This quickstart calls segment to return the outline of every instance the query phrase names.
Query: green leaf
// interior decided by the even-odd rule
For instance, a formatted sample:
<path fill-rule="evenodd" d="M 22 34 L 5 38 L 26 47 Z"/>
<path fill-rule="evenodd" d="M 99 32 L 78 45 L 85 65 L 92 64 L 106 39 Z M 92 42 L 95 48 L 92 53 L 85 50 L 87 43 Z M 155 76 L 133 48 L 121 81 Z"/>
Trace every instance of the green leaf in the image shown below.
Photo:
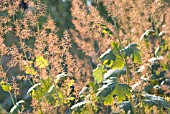
<path fill-rule="evenodd" d="M 105 71 L 104 68 L 104 66 L 102 65 L 93 70 L 93 75 L 94 79 L 98 82 L 96 83 L 101 83 L 103 79 L 103 75 Z"/>
<path fill-rule="evenodd" d="M 45 58 L 41 56 L 37 56 L 39 57 L 36 57 L 36 64 L 39 68 L 43 68 L 47 66 L 49 65 L 47 64 L 49 64 L 47 59 L 43 59 Z"/>
<path fill-rule="evenodd" d="M 130 112 L 132 112 L 132 114 L 133 114 L 132 106 L 130 102 L 131 101 L 122 101 L 124 102 L 120 103 L 120 107 L 119 105 L 120 109 L 123 109 L 125 112 L 127 114 Z"/>
<path fill-rule="evenodd" d="M 117 55 L 116 54 L 116 58 L 114 62 L 113 61 L 112 69 L 122 69 L 124 66 L 124 62 L 121 56 Z"/>
<path fill-rule="evenodd" d="M 153 30 L 148 30 L 140 37 L 140 41 L 142 41 L 142 39 L 148 37 L 150 35 L 155 35 L 155 31 Z"/>
<path fill-rule="evenodd" d="M 107 25 L 101 24 L 98 25 L 102 28 L 102 33 L 105 34 L 109 35 L 110 37 L 111 35 L 112 37 L 113 33 L 108 27 L 105 26 Z"/>
<path fill-rule="evenodd" d="M 104 98 L 112 93 L 115 88 L 115 87 L 118 82 L 118 78 L 116 77 L 110 77 L 112 78 L 103 81 L 103 86 L 102 87 L 98 89 L 98 91 L 96 95 L 97 95 L 99 99 L 102 98 Z"/>
<path fill-rule="evenodd" d="M 161 51 L 160 46 L 158 46 L 155 51 L 155 55 L 158 56 L 160 49 Z"/>
<path fill-rule="evenodd" d="M 24 69 L 26 74 L 30 74 L 35 75 L 36 73 L 35 69 L 31 66 L 26 66 Z"/>
<path fill-rule="evenodd" d="M 106 60 L 114 60 L 115 56 L 113 53 L 112 49 L 108 49 L 107 51 L 102 54 L 99 58 L 101 61 L 102 62 L 104 62 Z"/>
<path fill-rule="evenodd" d="M 34 85 L 27 91 L 27 93 L 29 96 L 35 89 L 41 85 L 41 83 L 38 83 Z"/>
<path fill-rule="evenodd" d="M 11 108 L 10 113 L 13 114 L 18 114 L 18 111 L 22 109 L 21 105 L 26 103 L 25 102 L 24 100 L 21 100 L 19 101 Z"/>
<path fill-rule="evenodd" d="M 57 92 L 59 99 L 63 100 L 64 96 L 62 93 L 62 91 L 58 90 Z"/>
<path fill-rule="evenodd" d="M 80 102 L 72 106 L 71 109 L 79 108 L 79 107 L 83 106 L 88 103 L 92 103 L 89 101 L 82 101 L 84 102 Z"/>
<path fill-rule="evenodd" d="M 10 92 L 12 88 L 9 83 L 2 81 L 1 80 L 0 84 L 3 90 L 7 92 Z"/>
<path fill-rule="evenodd" d="M 133 43 L 130 44 L 123 49 L 121 49 L 121 52 L 125 54 L 124 55 L 125 58 L 132 55 L 135 51 L 139 51 L 138 47 L 137 49 L 137 44 Z"/>
<path fill-rule="evenodd" d="M 147 94 L 147 93 L 143 95 L 145 99 L 144 101 L 143 99 L 143 103 L 149 106 L 154 106 L 155 105 L 160 108 L 164 108 L 162 107 L 166 108 L 170 108 L 170 103 L 168 101 L 164 100 L 164 98 L 157 96 L 149 94 Z"/>
<path fill-rule="evenodd" d="M 111 43 L 112 45 L 112 49 L 113 47 L 112 51 L 114 55 L 118 55 L 121 56 L 120 50 L 120 46 L 117 42 L 113 42 Z"/>
<path fill-rule="evenodd" d="M 121 53 L 123 53 L 125 58 L 130 57 L 132 56 L 133 62 L 136 63 L 141 63 L 141 55 L 140 51 L 137 47 L 138 45 L 134 43 L 129 44 L 127 47 L 126 47 L 123 49 L 121 49 Z"/>
<path fill-rule="evenodd" d="M 73 79 L 69 81 L 70 82 L 66 84 L 70 87 L 74 85 L 75 81 L 75 79 L 74 81 Z"/>
<path fill-rule="evenodd" d="M 64 72 L 62 73 L 57 75 L 57 79 L 54 80 L 55 83 L 57 83 L 62 80 L 66 79 L 66 77 L 70 77 L 70 75 L 69 75 Z"/>
<path fill-rule="evenodd" d="M 101 85 L 95 82 L 89 82 L 88 84 L 90 89 L 92 89 L 94 93 L 97 93 L 98 91 L 99 86 Z"/>
<path fill-rule="evenodd" d="M 126 67 L 123 67 L 121 70 L 117 69 L 111 69 L 107 71 L 104 75 L 104 80 L 105 80 L 111 77 L 119 77 L 121 75 L 126 74 Z"/>
<path fill-rule="evenodd" d="M 30 74 L 35 75 L 36 73 L 35 69 L 32 67 L 33 61 L 29 61 L 28 64 L 27 63 L 24 67 L 24 70 L 26 74 Z"/>
<path fill-rule="evenodd" d="M 128 85 L 124 84 L 117 84 L 113 92 L 113 93 L 117 95 L 118 102 L 121 102 L 126 99 L 126 96 L 130 96 L 131 95 L 130 88 Z"/>
<path fill-rule="evenodd" d="M 142 63 L 141 59 L 141 55 L 139 51 L 135 51 L 133 55 L 133 62 L 136 63 Z"/>
<path fill-rule="evenodd" d="M 113 95 L 111 94 L 109 95 L 105 98 L 104 105 L 113 105 L 114 100 L 113 99 Z"/>

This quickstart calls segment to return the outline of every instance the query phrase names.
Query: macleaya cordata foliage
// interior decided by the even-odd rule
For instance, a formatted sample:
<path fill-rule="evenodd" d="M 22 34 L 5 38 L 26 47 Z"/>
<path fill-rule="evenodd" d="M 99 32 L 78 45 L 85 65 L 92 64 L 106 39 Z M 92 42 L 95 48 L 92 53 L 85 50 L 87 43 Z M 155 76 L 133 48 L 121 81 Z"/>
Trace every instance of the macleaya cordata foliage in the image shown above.
<path fill-rule="evenodd" d="M 86 55 L 91 57 L 93 63 L 99 64 L 97 66 L 93 71 L 93 77 L 96 82 L 88 84 L 90 89 L 89 94 L 85 93 L 85 99 L 71 107 L 74 113 L 111 113 L 109 112 L 118 113 L 152 113 L 169 113 L 170 104 L 166 101 L 169 101 L 169 51 L 169 39 L 168 8 L 165 2 L 158 0 L 149 1 L 143 0 L 101 0 L 93 1 L 90 6 L 80 0 L 73 0 L 71 12 L 73 17 L 72 21 L 76 30 L 71 30 L 74 40 L 78 46 Z M 96 103 L 102 103 L 99 105 Z"/>
<path fill-rule="evenodd" d="M 12 1 L 4 0 L 0 2 L 0 44 L 0 59 L 1 63 L 0 72 L 0 78 L 1 82 L 0 84 L 3 90 L 7 92 L 11 99 L 10 100 L 4 96 L 2 96 L 4 100 L 3 102 L 8 101 L 12 103 L 8 106 L 7 105 L 9 104 L 5 103 L 3 105 L 4 108 L 12 113 L 22 112 L 41 113 L 47 113 L 50 109 L 52 114 L 56 112 L 54 111 L 62 112 L 67 109 L 67 105 L 70 105 L 68 101 L 71 97 L 71 94 L 69 94 L 73 88 L 70 87 L 74 85 L 73 75 L 77 80 L 84 81 L 80 79 L 83 73 L 81 73 L 82 68 L 77 65 L 76 61 L 69 51 L 71 47 L 71 40 L 67 30 L 62 34 L 64 34 L 62 38 L 58 38 L 57 33 L 58 29 L 56 27 L 55 22 L 51 18 L 46 12 L 46 7 L 41 0 L 31 1 L 33 0 L 25 0 L 24 3 L 29 7 L 26 9 L 23 8 L 19 0 Z M 35 90 L 35 87 L 39 86 L 43 87 Z M 62 81 L 59 81 L 61 77 L 66 79 Z M 23 99 L 24 102 L 20 102 L 19 99 Z M 14 108 L 9 109 L 12 105 Z M 27 104 L 31 106 L 25 107 Z M 29 100 L 32 97 L 32 101 Z M 29 99 L 28 103 L 26 101 Z M 58 74 L 62 74 L 61 76 Z M 76 87 L 74 88 L 76 91 Z M 30 92 L 26 92 L 26 90 Z"/>
<path fill-rule="evenodd" d="M 135 114 L 152 113 L 156 114 L 161 113 L 170 113 L 170 82 L 169 47 L 169 28 L 167 23 L 168 19 L 167 10 L 167 6 L 163 1 L 159 0 L 101 0 L 87 1 L 87 3 L 83 0 L 72 0 L 72 8 L 70 9 L 72 17 L 72 22 L 74 28 L 63 31 L 63 37 L 59 38 L 57 34 L 58 30 L 54 21 L 46 11 L 46 6 L 42 0 L 0 0 L 0 84 L 2 96 L 0 94 L 0 112 L 16 114 L 22 113 L 45 114 L 75 114 L 99 114 L 122 113 Z M 74 55 L 70 52 L 74 51 Z"/>

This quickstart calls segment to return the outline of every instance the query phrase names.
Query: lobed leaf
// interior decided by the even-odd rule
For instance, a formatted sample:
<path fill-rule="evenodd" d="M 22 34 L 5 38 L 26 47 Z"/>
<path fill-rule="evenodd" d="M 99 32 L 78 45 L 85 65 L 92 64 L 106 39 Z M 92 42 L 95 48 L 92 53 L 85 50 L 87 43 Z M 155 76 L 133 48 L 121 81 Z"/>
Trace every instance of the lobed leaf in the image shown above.
<path fill-rule="evenodd" d="M 121 56 L 117 55 L 116 54 L 116 58 L 114 62 L 113 61 L 112 69 L 116 69 L 114 68 L 118 69 L 122 69 L 124 66 L 124 61 Z"/>
<path fill-rule="evenodd" d="M 115 88 L 115 87 L 118 82 L 118 78 L 117 77 L 113 77 L 109 79 L 103 81 L 104 85 L 100 88 L 99 87 L 98 91 L 96 95 L 99 97 L 103 97 L 103 98 L 111 94 Z"/>
<path fill-rule="evenodd" d="M 105 66 L 101 65 L 99 66 L 95 69 L 93 71 L 93 75 L 94 79 L 98 82 L 96 83 L 101 83 L 103 79 L 103 75 L 105 71 L 104 68 L 104 67 Z"/>
<path fill-rule="evenodd" d="M 117 69 L 111 69 L 107 71 L 104 75 L 104 80 L 105 80 L 111 77 L 119 77 L 121 75 L 126 74 L 126 67 L 123 67 L 121 70 Z"/>
<path fill-rule="evenodd" d="M 134 63 L 141 63 L 141 55 L 140 51 L 137 47 L 138 45 L 134 43 L 129 44 L 127 47 L 126 47 L 123 49 L 121 49 L 121 53 L 123 53 L 125 58 L 132 56 L 132 59 Z"/>
<path fill-rule="evenodd" d="M 27 94 L 31 94 L 33 90 L 37 88 L 37 87 L 41 85 L 41 83 L 38 83 L 34 85 L 27 91 Z"/>
<path fill-rule="evenodd" d="M 71 109 L 79 108 L 79 107 L 83 106 L 88 103 L 92 103 L 89 101 L 82 101 L 84 102 L 80 102 L 72 106 Z"/>
<path fill-rule="evenodd" d="M 18 111 L 21 110 L 22 107 L 20 106 L 26 102 L 23 100 L 21 100 L 19 101 L 11 108 L 10 113 L 13 114 L 18 114 Z"/>
<path fill-rule="evenodd" d="M 133 112 L 131 103 L 129 102 L 131 101 L 122 101 L 124 102 L 120 103 L 119 107 L 121 107 L 119 108 L 124 110 L 126 114 L 130 112 L 132 112 Z M 134 113 L 132 113 L 132 114 L 133 114 Z"/>
<path fill-rule="evenodd" d="M 110 36 L 114 35 L 113 34 L 113 33 L 107 26 L 103 24 L 99 24 L 99 25 L 102 29 L 102 33 L 105 34 L 109 35 Z"/>
<path fill-rule="evenodd" d="M 12 88 L 9 83 L 2 81 L 1 80 L 0 84 L 3 90 L 7 92 L 9 92 L 13 89 Z"/>
<path fill-rule="evenodd" d="M 31 66 L 27 66 L 23 69 L 25 69 L 25 73 L 28 74 L 30 74 L 35 75 L 36 73 L 35 69 Z"/>
<path fill-rule="evenodd" d="M 47 66 L 49 65 L 47 64 L 49 64 L 47 59 L 43 59 L 45 58 L 41 56 L 37 56 L 39 57 L 36 57 L 36 64 L 39 68 L 43 68 Z"/>
<path fill-rule="evenodd" d="M 108 49 L 107 51 L 102 54 L 99 58 L 101 61 L 102 62 L 104 62 L 106 60 L 112 60 L 116 57 L 115 56 L 113 53 L 112 49 Z"/>
<path fill-rule="evenodd" d="M 164 108 L 162 107 L 166 108 L 170 108 L 170 103 L 167 101 L 163 99 L 165 98 L 162 98 L 162 97 L 149 94 L 145 93 L 147 94 L 142 95 L 145 97 L 145 100 L 143 100 L 143 103 L 149 106 L 154 106 L 155 105 L 160 108 Z"/>
<path fill-rule="evenodd" d="M 105 98 L 104 105 L 113 105 L 114 101 L 113 99 L 113 95 L 111 94 L 109 95 Z"/>
<path fill-rule="evenodd" d="M 150 35 L 154 35 L 155 33 L 155 31 L 153 30 L 148 30 L 140 37 L 140 41 L 142 41 L 142 39 Z"/>
<path fill-rule="evenodd" d="M 113 93 L 117 95 L 118 102 L 121 102 L 126 99 L 126 96 L 130 96 L 131 95 L 130 88 L 127 84 L 117 84 L 115 87 L 115 88 L 113 92 Z"/>

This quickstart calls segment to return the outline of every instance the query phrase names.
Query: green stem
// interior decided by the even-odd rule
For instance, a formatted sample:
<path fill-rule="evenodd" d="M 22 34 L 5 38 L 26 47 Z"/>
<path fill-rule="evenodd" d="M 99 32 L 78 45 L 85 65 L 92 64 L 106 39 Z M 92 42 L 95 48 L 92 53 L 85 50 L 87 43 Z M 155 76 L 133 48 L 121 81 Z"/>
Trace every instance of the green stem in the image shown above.
<path fill-rule="evenodd" d="M 61 100 L 60 99 L 57 91 L 58 87 L 54 80 L 54 78 L 51 73 L 49 67 L 47 67 L 47 70 L 49 75 L 52 80 L 52 84 L 54 85 L 54 92 L 55 92 L 58 99 L 59 103 L 61 103 Z"/>
<path fill-rule="evenodd" d="M 113 17 L 114 22 L 114 26 L 116 31 L 116 35 L 118 38 L 120 47 L 122 50 L 123 45 L 122 47 L 122 43 L 119 35 L 119 29 L 117 24 L 117 20 L 114 18 Z"/>
<path fill-rule="evenodd" d="M 130 80 L 129 69 L 126 57 L 124 60 L 125 60 L 126 72 L 127 79 L 127 83 L 130 87 Z M 129 99 L 132 106 L 133 113 L 136 114 L 136 108 L 134 107 L 135 105 L 132 95 L 130 95 Z"/>
<path fill-rule="evenodd" d="M 33 87 L 34 83 L 32 83 L 30 79 L 28 79 L 29 82 Z"/>
<path fill-rule="evenodd" d="M 9 92 L 13 105 L 15 105 L 14 99 L 13 99 L 11 91 L 9 91 Z"/>
<path fill-rule="evenodd" d="M 122 47 L 122 43 L 119 35 L 119 31 L 116 25 L 115 24 L 116 31 L 116 35 L 117 35 L 120 47 L 121 50 L 123 46 Z"/>
<path fill-rule="evenodd" d="M 129 69 L 128 64 L 126 58 L 124 58 L 126 69 L 127 82 L 128 86 L 130 84 L 130 80 Z"/>

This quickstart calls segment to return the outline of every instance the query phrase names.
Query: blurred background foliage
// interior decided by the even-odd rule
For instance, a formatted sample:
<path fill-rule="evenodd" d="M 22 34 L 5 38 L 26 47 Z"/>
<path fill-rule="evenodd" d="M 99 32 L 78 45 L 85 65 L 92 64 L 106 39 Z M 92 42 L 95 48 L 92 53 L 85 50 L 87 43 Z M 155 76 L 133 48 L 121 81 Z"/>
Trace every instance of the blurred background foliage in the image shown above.
<path fill-rule="evenodd" d="M 59 29 L 58 34 L 59 37 L 62 37 L 63 33 L 63 31 L 68 29 L 73 28 L 73 25 L 71 21 L 72 20 L 71 11 L 70 13 L 71 5 L 71 0 L 43 0 L 44 2 L 47 6 L 47 14 L 49 14 L 54 20 L 56 24 L 56 25 L 58 28 Z"/>

